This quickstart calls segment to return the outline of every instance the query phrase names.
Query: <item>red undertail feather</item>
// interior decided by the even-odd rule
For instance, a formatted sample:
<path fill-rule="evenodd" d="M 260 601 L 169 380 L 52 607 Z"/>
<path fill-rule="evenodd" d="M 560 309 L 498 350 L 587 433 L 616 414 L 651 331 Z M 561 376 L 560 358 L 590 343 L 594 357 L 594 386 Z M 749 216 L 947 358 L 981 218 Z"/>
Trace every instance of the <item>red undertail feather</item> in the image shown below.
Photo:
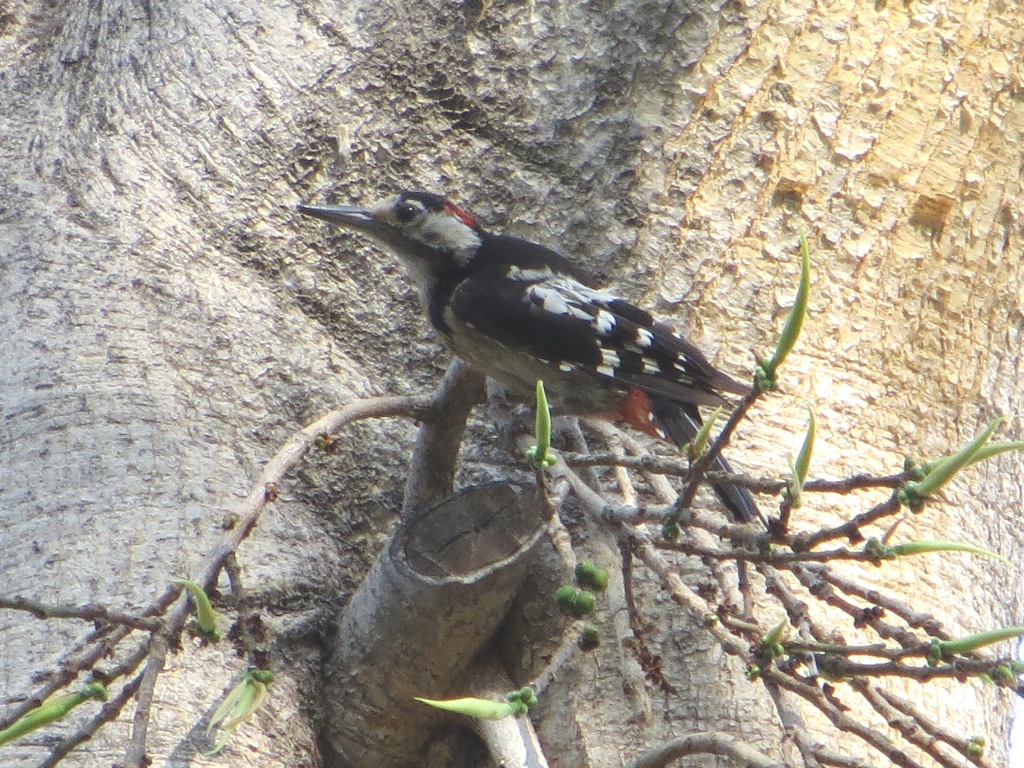
<path fill-rule="evenodd" d="M 661 439 L 667 439 L 664 431 L 656 424 L 650 397 L 640 389 L 632 388 L 626 394 L 619 407 L 619 413 L 626 422 L 647 435 Z"/>

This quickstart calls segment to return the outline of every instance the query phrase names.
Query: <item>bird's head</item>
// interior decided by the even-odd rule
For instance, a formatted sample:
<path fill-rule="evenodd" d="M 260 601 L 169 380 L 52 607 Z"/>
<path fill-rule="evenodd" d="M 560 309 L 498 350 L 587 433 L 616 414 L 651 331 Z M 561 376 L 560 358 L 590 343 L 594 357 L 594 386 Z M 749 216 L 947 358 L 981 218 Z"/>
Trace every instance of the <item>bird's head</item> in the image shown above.
<path fill-rule="evenodd" d="M 339 226 L 363 232 L 401 257 L 417 272 L 436 272 L 466 264 L 481 246 L 483 231 L 471 215 L 443 197 L 426 192 L 404 191 L 369 207 L 353 206 L 323 206 L 299 205 L 298 209 L 301 213 L 319 218 Z"/>

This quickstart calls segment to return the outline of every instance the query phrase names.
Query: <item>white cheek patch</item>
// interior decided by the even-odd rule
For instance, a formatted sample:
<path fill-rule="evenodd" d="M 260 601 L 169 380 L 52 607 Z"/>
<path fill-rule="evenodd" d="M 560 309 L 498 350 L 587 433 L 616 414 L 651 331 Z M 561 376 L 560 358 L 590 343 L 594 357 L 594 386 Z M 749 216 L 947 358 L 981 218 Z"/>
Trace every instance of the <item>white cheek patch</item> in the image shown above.
<path fill-rule="evenodd" d="M 450 250 L 458 254 L 472 255 L 480 246 L 482 242 L 477 232 L 460 220 L 444 214 L 437 214 L 425 218 L 416 235 L 421 240 L 429 245 Z"/>

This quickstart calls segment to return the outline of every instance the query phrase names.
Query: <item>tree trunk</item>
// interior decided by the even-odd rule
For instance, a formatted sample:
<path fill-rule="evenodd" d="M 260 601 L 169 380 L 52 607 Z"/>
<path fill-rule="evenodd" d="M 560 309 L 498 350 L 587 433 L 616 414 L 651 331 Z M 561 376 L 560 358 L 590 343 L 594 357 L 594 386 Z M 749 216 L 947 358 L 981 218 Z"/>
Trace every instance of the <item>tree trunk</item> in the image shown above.
<path fill-rule="evenodd" d="M 905 453 L 930 460 L 965 442 L 997 414 L 1007 416 L 1001 436 L 1022 436 L 1020 146 L 1024 145 L 1024 44 L 1014 3 L 644 1 L 564 2 L 112 3 L 0 4 L 0 158 L 0 595 L 138 609 L 163 592 L 169 578 L 192 575 L 267 460 L 294 431 L 331 408 L 369 394 L 430 392 L 448 359 L 425 329 L 410 287 L 393 260 L 293 213 L 299 200 L 369 201 L 404 187 L 451 194 L 491 227 L 552 246 L 616 282 L 628 296 L 677 321 L 723 368 L 739 376 L 770 350 L 796 286 L 798 232 L 806 228 L 814 270 L 810 316 L 777 395 L 760 404 L 729 450 L 738 470 L 785 477 L 811 404 L 820 422 L 812 476 L 896 472 Z M 233 766 L 316 765 L 326 623 L 350 597 L 396 521 L 414 424 L 376 420 L 345 431 L 334 454 L 316 454 L 291 475 L 238 554 L 248 602 L 263 615 L 277 678 L 265 708 L 227 746 Z M 636 651 L 613 641 L 574 665 L 550 692 L 538 729 L 561 765 L 620 766 L 647 748 L 698 730 L 736 733 L 766 754 L 791 756 L 770 697 L 636 564 L 636 595 L 647 649 L 660 659 L 666 686 L 622 685 Z M 843 568 L 940 617 L 954 637 L 1020 621 L 1021 576 L 995 564 L 957 554 Z M 898 531 L 898 539 L 950 538 L 987 546 L 1021 562 L 1022 460 L 1010 454 L 972 468 Z M 185 766 L 204 748 L 205 719 L 242 664 L 227 647 L 192 644 L 171 657 L 157 687 L 148 750 L 154 765 Z M 0 704 L 17 704 L 90 626 L 0 610 Z M 933 682 L 908 687 L 932 718 L 958 734 L 985 734 L 993 766 L 1004 761 L 1010 696 L 982 683 Z M 61 764 L 103 767 L 123 760 L 131 708 Z M 833 524 L 878 499 L 810 496 L 797 525 Z M 1 749 L 5 766 L 37 765 L 72 720 Z M 466 438 L 464 477 L 486 469 L 495 435 L 479 421 Z M 815 738 L 858 753 L 841 735 L 810 719 Z M 698 562 L 677 566 L 691 587 L 708 577 Z"/>

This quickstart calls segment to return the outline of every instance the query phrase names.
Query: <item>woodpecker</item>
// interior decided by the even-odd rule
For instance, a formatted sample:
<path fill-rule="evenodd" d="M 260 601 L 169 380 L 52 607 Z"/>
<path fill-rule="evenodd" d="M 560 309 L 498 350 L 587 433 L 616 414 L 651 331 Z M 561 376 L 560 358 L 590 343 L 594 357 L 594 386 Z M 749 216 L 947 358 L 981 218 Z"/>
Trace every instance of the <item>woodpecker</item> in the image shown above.
<path fill-rule="evenodd" d="M 400 257 L 418 288 L 423 309 L 433 329 L 453 352 L 470 365 L 524 397 L 532 397 L 538 379 L 543 380 L 550 404 L 555 413 L 621 418 L 644 433 L 683 446 L 692 440 L 702 423 L 698 407 L 728 404 L 722 393 L 746 395 L 750 388 L 717 369 L 699 350 L 668 325 L 609 290 L 599 288 L 581 268 L 551 249 L 519 238 L 489 233 L 466 211 L 439 195 L 418 191 L 405 191 L 369 207 L 299 205 L 299 212 L 362 233 Z M 750 493 L 736 485 L 712 485 L 736 521 L 748 522 L 760 517 Z M 719 457 L 711 469 L 732 472 L 726 461 Z"/>

